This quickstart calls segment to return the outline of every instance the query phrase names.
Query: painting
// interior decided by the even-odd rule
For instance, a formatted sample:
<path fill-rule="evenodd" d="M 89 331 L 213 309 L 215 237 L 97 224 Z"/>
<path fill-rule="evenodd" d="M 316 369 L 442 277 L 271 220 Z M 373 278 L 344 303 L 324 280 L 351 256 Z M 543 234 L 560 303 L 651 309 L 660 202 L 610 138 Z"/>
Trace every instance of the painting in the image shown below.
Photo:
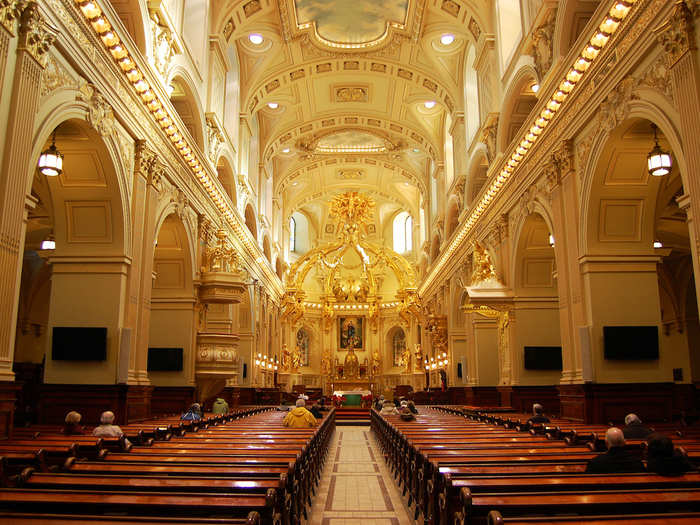
<path fill-rule="evenodd" d="M 334 42 L 351 44 L 371 42 L 376 40 L 383 35 L 389 22 L 397 23 L 401 25 L 405 24 L 408 6 L 408 0 L 386 0 L 379 2 L 375 0 L 295 0 L 297 22 L 301 25 L 315 23 L 318 34 L 323 38 Z"/>
<path fill-rule="evenodd" d="M 351 344 L 355 350 L 363 350 L 363 317 L 340 317 L 338 321 L 339 323 L 339 350 L 347 350 Z"/>

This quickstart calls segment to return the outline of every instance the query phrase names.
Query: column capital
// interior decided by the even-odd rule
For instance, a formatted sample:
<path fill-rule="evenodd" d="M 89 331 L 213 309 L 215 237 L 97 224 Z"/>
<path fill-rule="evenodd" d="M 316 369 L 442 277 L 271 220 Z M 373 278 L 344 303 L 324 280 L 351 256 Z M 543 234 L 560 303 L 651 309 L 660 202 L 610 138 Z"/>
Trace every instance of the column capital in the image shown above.
<path fill-rule="evenodd" d="M 669 19 L 659 30 L 658 39 L 665 51 L 668 67 L 672 68 L 687 52 L 696 48 L 695 38 L 694 15 L 685 0 L 678 0 L 675 5 Z"/>
<path fill-rule="evenodd" d="M 15 36 L 15 23 L 20 17 L 27 3 L 27 0 L 0 0 L 0 25 L 13 36 Z"/>
<path fill-rule="evenodd" d="M 33 1 L 28 3 L 22 12 L 20 20 L 19 41 L 18 49 L 27 51 L 43 69 L 46 64 L 48 51 L 53 44 L 56 36 L 49 29 L 40 13 L 38 4 Z"/>

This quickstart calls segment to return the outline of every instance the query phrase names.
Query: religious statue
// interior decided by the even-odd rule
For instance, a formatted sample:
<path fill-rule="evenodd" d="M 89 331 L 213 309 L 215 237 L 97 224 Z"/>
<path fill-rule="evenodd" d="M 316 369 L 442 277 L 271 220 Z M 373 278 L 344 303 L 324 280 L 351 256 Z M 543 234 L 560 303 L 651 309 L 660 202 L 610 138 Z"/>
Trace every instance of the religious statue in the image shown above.
<path fill-rule="evenodd" d="M 493 282 L 497 281 L 496 272 L 489 253 L 482 245 L 474 241 L 473 261 L 472 286 L 476 286 L 483 283 Z"/>
<path fill-rule="evenodd" d="M 331 362 L 330 355 L 328 352 L 324 352 L 323 355 L 321 363 L 321 374 L 326 376 L 331 374 Z"/>
<path fill-rule="evenodd" d="M 282 354 L 281 371 L 288 371 L 291 366 L 291 355 L 288 349 L 288 346 L 285 342 L 282 346 Z"/>
<path fill-rule="evenodd" d="M 405 368 L 405 373 L 411 373 L 411 359 L 410 350 L 406 347 L 405 346 L 401 356 L 401 363 Z"/>
<path fill-rule="evenodd" d="M 348 352 L 346 356 L 344 361 L 343 372 L 343 378 L 349 379 L 350 378 L 355 378 L 359 376 L 359 361 L 354 351 L 354 347 L 351 343 L 348 348 Z"/>
<path fill-rule="evenodd" d="M 301 352 L 299 345 L 297 345 L 294 350 L 291 357 L 291 371 L 297 373 L 301 366 L 301 361 L 302 357 Z"/>
<path fill-rule="evenodd" d="M 415 370 L 418 371 L 422 371 L 421 367 L 422 365 L 422 352 L 421 343 L 420 345 L 419 343 L 415 345 L 414 350 L 414 362 Z"/>
<path fill-rule="evenodd" d="M 381 371 L 381 367 L 380 358 L 378 351 L 375 350 L 373 354 L 372 361 L 372 375 L 375 377 L 379 375 Z"/>

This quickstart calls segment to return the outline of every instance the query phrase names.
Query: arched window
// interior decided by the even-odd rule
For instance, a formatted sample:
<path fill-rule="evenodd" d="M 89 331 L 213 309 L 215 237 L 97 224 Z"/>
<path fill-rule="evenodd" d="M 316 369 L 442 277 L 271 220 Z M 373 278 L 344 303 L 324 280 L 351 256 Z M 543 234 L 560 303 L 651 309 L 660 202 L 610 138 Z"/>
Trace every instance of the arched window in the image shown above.
<path fill-rule="evenodd" d="M 296 251 L 296 222 L 294 218 L 290 216 L 289 225 L 289 248 L 290 252 Z"/>
<path fill-rule="evenodd" d="M 296 337 L 296 343 L 301 355 L 301 366 L 309 366 L 309 337 L 306 331 L 303 328 L 298 330 Z"/>
<path fill-rule="evenodd" d="M 400 253 L 408 252 L 412 250 L 412 238 L 413 226 L 412 217 L 405 211 L 400 213 L 394 218 L 393 227 L 393 248 L 395 252 Z"/>
<path fill-rule="evenodd" d="M 405 334 L 402 329 L 398 329 L 393 336 L 392 340 L 393 360 L 393 366 L 401 366 L 401 361 L 402 355 L 406 346 L 405 338 Z"/>

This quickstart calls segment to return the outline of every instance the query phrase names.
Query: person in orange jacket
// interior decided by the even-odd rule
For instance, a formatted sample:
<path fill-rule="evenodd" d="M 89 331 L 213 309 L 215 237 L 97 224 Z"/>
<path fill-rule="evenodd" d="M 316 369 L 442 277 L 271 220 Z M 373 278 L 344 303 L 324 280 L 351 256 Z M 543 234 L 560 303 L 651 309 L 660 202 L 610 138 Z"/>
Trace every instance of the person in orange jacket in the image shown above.
<path fill-rule="evenodd" d="M 296 401 L 296 407 L 286 415 L 283 421 L 283 426 L 293 428 L 307 428 L 316 426 L 316 419 L 305 407 L 305 400 L 301 398 Z"/>

